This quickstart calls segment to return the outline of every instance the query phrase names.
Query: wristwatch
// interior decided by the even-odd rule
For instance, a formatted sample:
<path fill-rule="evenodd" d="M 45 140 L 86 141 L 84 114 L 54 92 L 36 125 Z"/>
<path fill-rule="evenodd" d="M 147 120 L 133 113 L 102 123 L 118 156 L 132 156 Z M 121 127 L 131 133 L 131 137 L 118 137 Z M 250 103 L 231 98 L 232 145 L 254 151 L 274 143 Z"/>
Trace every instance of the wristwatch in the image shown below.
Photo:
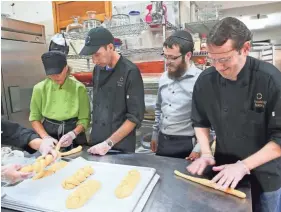
<path fill-rule="evenodd" d="M 111 139 L 107 139 L 109 140 L 106 140 L 106 142 L 108 145 L 108 147 L 109 145 L 111 149 L 114 145 L 113 141 Z"/>

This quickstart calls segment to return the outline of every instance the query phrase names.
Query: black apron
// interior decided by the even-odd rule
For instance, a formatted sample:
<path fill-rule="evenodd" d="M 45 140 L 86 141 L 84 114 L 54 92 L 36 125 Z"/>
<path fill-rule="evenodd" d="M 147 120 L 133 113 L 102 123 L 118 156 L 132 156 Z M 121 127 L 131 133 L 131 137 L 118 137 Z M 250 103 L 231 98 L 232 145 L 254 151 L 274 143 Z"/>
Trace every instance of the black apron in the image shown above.
<path fill-rule="evenodd" d="M 125 66 L 124 69 L 119 68 L 112 71 L 106 71 L 99 68 L 95 66 L 94 88 L 93 97 L 93 117 L 92 121 L 91 144 L 94 145 L 100 143 L 104 141 L 110 137 L 127 119 L 126 114 L 126 81 L 128 72 Z M 111 149 L 118 150 L 124 152 L 134 152 L 136 144 L 136 131 L 135 128 L 132 132 L 121 141 Z"/>
<path fill-rule="evenodd" d="M 183 136 L 169 135 L 163 134 L 160 130 L 158 138 L 158 144 L 157 148 L 156 155 L 163 156 L 178 158 L 185 158 L 189 156 L 193 149 L 193 144 L 192 139 L 196 137 L 190 136 Z"/>
<path fill-rule="evenodd" d="M 76 128 L 76 124 L 78 120 L 78 118 L 72 118 L 67 120 L 61 121 L 57 121 L 52 119 L 44 118 L 43 125 L 44 128 L 49 135 L 59 141 L 60 138 L 67 133 L 75 129 Z M 67 151 L 80 145 L 84 145 L 88 143 L 87 142 L 85 132 L 81 132 L 73 141 L 72 145 L 71 145 L 63 150 L 65 150 Z"/>

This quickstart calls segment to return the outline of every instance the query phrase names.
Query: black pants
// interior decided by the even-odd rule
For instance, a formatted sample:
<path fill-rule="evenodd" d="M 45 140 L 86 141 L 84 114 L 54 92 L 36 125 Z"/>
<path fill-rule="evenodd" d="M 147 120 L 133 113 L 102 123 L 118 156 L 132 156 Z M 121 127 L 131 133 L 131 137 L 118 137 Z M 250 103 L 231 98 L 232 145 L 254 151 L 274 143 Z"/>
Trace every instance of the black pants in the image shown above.
<path fill-rule="evenodd" d="M 192 136 L 184 136 L 168 135 L 164 134 L 161 132 L 159 132 L 158 139 L 158 145 L 156 153 L 156 155 L 163 156 L 178 158 L 183 158 L 188 157 L 192 150 L 193 149 Z"/>
<path fill-rule="evenodd" d="M 50 119 L 45 118 L 43 122 L 43 126 L 47 133 L 52 137 L 58 140 L 65 134 L 75 129 L 76 128 L 76 124 L 78 120 L 77 118 L 74 118 L 63 121 L 58 121 Z M 74 144 L 69 147 L 66 148 L 67 151 L 80 145 L 87 144 L 86 136 L 84 132 L 83 132 L 78 135 L 77 135 L 76 139 L 74 139 L 73 143 Z"/>

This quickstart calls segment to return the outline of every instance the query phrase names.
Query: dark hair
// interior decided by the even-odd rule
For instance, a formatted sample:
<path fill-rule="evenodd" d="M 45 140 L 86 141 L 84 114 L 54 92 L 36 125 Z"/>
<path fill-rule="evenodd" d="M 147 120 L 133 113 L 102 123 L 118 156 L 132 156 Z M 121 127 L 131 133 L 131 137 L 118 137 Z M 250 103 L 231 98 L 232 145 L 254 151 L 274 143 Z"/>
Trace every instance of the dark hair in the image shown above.
<path fill-rule="evenodd" d="M 100 46 L 105 48 L 105 50 L 107 50 L 107 46 L 110 44 L 113 44 L 113 51 L 115 51 L 115 47 L 113 43 L 110 43 L 108 44 Z"/>
<path fill-rule="evenodd" d="M 166 39 L 163 45 L 165 47 L 173 48 L 174 45 L 179 47 L 180 51 L 181 54 L 184 55 L 189 52 L 193 53 L 194 45 L 192 37 L 190 33 L 186 31 L 182 30 L 180 30 L 173 33 L 173 34 Z"/>
<path fill-rule="evenodd" d="M 253 40 L 252 39 L 252 34 L 245 24 L 236 18 L 231 17 L 227 17 L 221 20 L 216 24 L 214 26 L 209 33 L 207 37 L 207 44 L 219 46 L 221 46 L 226 43 L 228 39 L 230 39 L 234 41 L 234 46 L 232 47 L 238 51 L 242 48 L 245 42 Z"/>

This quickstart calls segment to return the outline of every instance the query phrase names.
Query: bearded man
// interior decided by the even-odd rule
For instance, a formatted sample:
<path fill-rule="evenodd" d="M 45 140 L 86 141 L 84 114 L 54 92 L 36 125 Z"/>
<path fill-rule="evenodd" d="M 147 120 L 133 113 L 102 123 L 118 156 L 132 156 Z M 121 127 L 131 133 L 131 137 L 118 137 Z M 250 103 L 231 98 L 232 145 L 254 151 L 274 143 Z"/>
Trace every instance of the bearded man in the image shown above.
<path fill-rule="evenodd" d="M 163 45 L 163 53 L 166 63 L 167 71 L 164 72 L 159 81 L 159 86 L 155 110 L 155 122 L 153 129 L 151 144 L 151 150 L 157 154 L 155 155 L 180 158 L 196 159 L 199 156 L 200 148 L 197 144 L 194 148 L 195 142 L 195 133 L 192 126 L 191 117 L 192 95 L 195 82 L 202 71 L 195 66 L 191 59 L 193 53 L 194 45 L 191 34 L 183 30 L 177 31 L 167 38 Z"/>

